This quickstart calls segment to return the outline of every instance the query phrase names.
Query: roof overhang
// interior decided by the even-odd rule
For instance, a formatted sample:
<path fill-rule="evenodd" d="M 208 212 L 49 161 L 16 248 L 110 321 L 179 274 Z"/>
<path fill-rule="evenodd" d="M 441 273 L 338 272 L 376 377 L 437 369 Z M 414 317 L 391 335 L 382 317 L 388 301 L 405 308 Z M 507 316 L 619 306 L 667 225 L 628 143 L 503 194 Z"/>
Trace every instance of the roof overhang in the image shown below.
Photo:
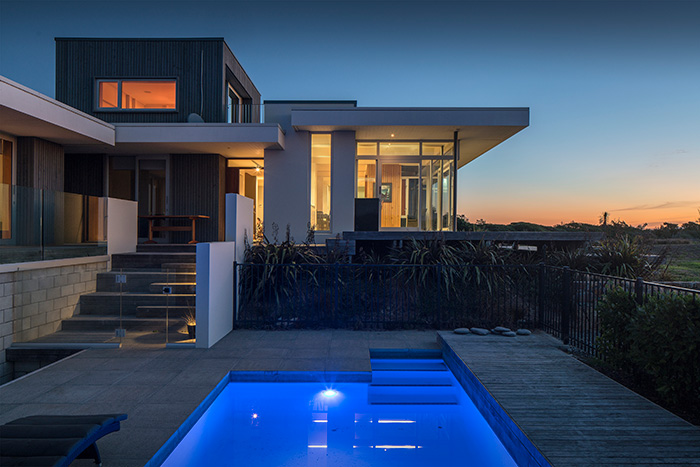
<path fill-rule="evenodd" d="M 116 145 L 112 147 L 106 145 L 89 147 L 83 146 L 69 147 L 70 151 L 78 153 L 102 153 L 114 155 L 179 154 L 219 154 L 229 158 L 252 158 L 263 157 L 265 149 L 284 149 L 284 133 L 278 124 L 239 124 L 217 123 L 184 123 L 154 124 L 138 123 L 136 124 L 116 124 Z"/>
<path fill-rule="evenodd" d="M 453 140 L 455 131 L 458 132 L 460 157 L 457 166 L 461 167 L 517 133 L 529 125 L 529 108 L 344 108 L 328 109 L 293 109 L 291 122 L 295 130 L 319 132 L 342 131 L 354 131 L 358 140 Z"/>
<path fill-rule="evenodd" d="M 38 137 L 61 145 L 102 144 L 108 146 L 114 145 L 115 139 L 115 130 L 114 126 L 14 82 L 0 75 L 0 131 L 18 137 Z"/>

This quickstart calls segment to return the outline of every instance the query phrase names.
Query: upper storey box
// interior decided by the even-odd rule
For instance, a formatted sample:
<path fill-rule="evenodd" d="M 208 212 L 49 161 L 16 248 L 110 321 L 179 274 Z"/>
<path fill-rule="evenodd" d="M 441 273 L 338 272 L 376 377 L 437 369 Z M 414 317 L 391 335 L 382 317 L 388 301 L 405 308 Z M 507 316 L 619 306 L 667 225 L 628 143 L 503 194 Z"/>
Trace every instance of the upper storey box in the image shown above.
<path fill-rule="evenodd" d="M 258 123 L 260 119 L 260 94 L 238 61 L 222 38 L 164 39 L 136 39 L 56 38 L 56 99 L 77 109 L 111 123 L 182 123 L 200 116 L 206 123 Z"/>

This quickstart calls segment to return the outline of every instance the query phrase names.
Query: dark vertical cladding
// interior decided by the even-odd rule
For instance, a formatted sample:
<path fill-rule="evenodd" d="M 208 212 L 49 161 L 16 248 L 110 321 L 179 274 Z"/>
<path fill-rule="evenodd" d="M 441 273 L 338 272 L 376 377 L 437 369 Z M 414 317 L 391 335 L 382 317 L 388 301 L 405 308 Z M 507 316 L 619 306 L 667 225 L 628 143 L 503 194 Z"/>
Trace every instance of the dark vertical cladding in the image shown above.
<path fill-rule="evenodd" d="M 20 137 L 17 141 L 17 157 L 16 180 L 17 185 L 40 189 L 59 191 L 64 191 L 64 150 L 62 146 L 39 138 L 29 137 Z"/>
<path fill-rule="evenodd" d="M 214 154 L 195 154 L 191 155 L 171 155 L 171 185 L 170 190 L 172 194 L 171 215 L 208 215 L 210 219 L 197 221 L 196 228 L 196 237 L 198 241 L 220 241 L 224 239 L 225 219 L 225 160 L 222 156 Z M 172 241 L 176 243 L 186 243 L 189 239 L 189 232 L 181 233 L 173 233 Z"/>
<path fill-rule="evenodd" d="M 167 123 L 186 122 L 190 113 L 200 114 L 205 122 L 222 122 L 225 84 L 223 80 L 223 39 L 86 39 L 56 38 L 56 99 L 89 114 L 111 123 L 133 123 L 152 122 Z M 175 78 L 177 82 L 177 109 L 161 111 L 100 111 L 96 110 L 96 80 L 101 78 L 133 79 Z"/>
<path fill-rule="evenodd" d="M 104 196 L 104 156 L 100 154 L 65 154 L 65 163 L 64 191 L 70 193 L 75 193 L 92 196 L 96 196 L 100 197 Z"/>

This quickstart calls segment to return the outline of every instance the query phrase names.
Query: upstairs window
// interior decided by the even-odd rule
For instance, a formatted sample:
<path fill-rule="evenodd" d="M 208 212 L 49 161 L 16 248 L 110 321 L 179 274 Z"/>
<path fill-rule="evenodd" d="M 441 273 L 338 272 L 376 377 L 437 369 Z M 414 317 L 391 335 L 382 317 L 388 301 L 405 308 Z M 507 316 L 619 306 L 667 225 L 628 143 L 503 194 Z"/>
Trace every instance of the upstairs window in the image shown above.
<path fill-rule="evenodd" d="M 97 109 L 126 110 L 176 110 L 176 79 L 162 80 L 133 80 L 120 79 L 116 80 L 99 80 L 97 88 Z"/>

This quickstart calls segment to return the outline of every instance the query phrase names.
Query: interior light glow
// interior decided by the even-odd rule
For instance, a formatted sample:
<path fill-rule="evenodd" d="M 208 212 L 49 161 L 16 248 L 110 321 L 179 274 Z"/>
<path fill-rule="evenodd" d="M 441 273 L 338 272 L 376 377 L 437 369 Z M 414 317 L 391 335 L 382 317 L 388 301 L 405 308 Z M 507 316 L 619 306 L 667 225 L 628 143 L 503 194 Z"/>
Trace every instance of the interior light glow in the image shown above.
<path fill-rule="evenodd" d="M 330 398 L 334 397 L 338 395 L 338 391 L 337 391 L 333 389 L 327 389 L 323 391 L 322 394 L 325 397 Z"/>
<path fill-rule="evenodd" d="M 329 421 L 327 420 L 313 420 L 314 423 L 326 423 Z"/>
<path fill-rule="evenodd" d="M 377 420 L 377 423 L 384 424 L 407 424 L 416 423 L 416 421 L 412 420 L 385 420 L 379 419 L 381 420 Z"/>
<path fill-rule="evenodd" d="M 253 419 L 257 419 L 259 415 L 257 413 L 253 413 L 252 416 Z"/>
<path fill-rule="evenodd" d="M 308 448 L 320 448 L 324 449 L 327 448 L 327 445 L 308 445 Z"/>

